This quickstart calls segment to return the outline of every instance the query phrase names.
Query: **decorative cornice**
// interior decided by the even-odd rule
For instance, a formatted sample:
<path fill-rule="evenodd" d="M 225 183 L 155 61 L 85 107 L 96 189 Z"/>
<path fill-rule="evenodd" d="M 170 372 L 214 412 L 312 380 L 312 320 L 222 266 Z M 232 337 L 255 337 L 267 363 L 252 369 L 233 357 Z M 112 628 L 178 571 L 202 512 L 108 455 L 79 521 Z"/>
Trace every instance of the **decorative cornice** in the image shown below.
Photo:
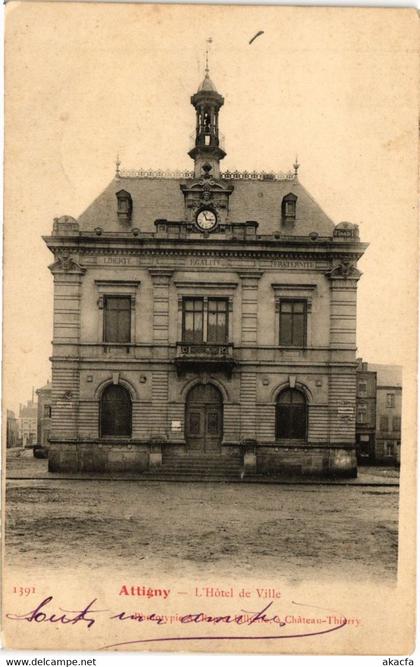
<path fill-rule="evenodd" d="M 119 169 L 119 178 L 139 178 L 146 179 L 144 178 L 163 179 L 194 179 L 194 170 L 171 170 L 135 169 Z"/>
<path fill-rule="evenodd" d="M 303 249 L 295 248 L 290 250 L 267 247 L 248 247 L 228 247 L 224 244 L 215 244 L 211 247 L 199 247 L 195 244 L 186 244 L 182 247 L 182 241 L 179 240 L 170 247 L 162 247 L 163 244 L 158 244 L 154 247 L 133 245 L 111 247 L 98 245 L 94 246 L 90 245 L 64 246 L 69 255 L 76 254 L 82 257 L 103 256 L 128 256 L 141 258 L 172 257 L 232 258 L 236 258 L 286 261 L 293 260 L 312 262 L 330 262 L 337 259 L 335 274 L 339 273 L 338 266 L 341 261 L 345 264 L 349 262 L 354 264 L 360 257 L 362 253 L 359 248 L 352 250 L 341 247 L 321 248 L 314 246 L 307 246 Z M 154 267 L 150 266 L 150 270 L 177 270 L 170 267 Z M 60 246 L 50 246 L 50 250 L 57 252 Z M 87 269 L 74 262 L 84 274 Z"/>

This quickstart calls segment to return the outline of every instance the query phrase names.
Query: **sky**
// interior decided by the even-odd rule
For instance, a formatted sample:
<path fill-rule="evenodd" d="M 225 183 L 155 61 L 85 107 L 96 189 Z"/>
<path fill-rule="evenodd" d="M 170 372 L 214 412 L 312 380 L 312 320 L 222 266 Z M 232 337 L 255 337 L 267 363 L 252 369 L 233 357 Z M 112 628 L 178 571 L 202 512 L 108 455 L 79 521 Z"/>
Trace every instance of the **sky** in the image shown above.
<path fill-rule="evenodd" d="M 117 152 L 124 168 L 189 169 L 193 163 L 187 155 L 196 118 L 189 100 L 203 77 L 206 40 L 211 37 L 209 74 L 226 100 L 219 117 L 227 153 L 223 169 L 289 170 L 298 154 L 300 180 L 335 223 L 345 220 L 359 224 L 361 239 L 371 244 L 358 266 L 363 273 L 358 290 L 358 355 L 372 362 L 400 364 L 412 370 L 415 357 L 417 230 L 417 39 L 415 10 L 381 9 L 132 5 L 10 2 L 6 6 L 5 180 L 4 301 L 4 402 L 13 410 L 30 398 L 32 387 L 42 386 L 50 375 L 52 324 L 52 277 L 47 267 L 53 259 L 40 236 L 51 233 L 53 218 L 65 214 L 77 217 L 113 178 Z M 265 32 L 250 45 L 249 40 L 259 30 Z"/>

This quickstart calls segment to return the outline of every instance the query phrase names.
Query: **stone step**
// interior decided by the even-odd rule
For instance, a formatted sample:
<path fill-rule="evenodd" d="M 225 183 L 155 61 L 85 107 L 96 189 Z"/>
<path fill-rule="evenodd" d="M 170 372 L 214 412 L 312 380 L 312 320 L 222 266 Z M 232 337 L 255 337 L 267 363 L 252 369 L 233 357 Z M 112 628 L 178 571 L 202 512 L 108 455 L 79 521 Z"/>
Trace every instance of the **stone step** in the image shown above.
<path fill-rule="evenodd" d="M 182 475 L 207 475 L 211 476 L 226 475 L 240 475 L 242 471 L 240 469 L 234 470 L 224 470 L 210 471 L 206 469 L 185 470 L 169 469 L 165 469 L 161 468 L 160 470 L 148 470 L 141 474 L 143 474 Z"/>
<path fill-rule="evenodd" d="M 242 461 L 233 461 L 229 459 L 228 461 L 222 461 L 219 459 L 210 460 L 208 459 L 163 459 L 162 465 L 166 464 L 179 463 L 183 465 L 220 465 L 222 466 L 233 465 L 237 466 L 242 464 Z"/>
<path fill-rule="evenodd" d="M 242 479 L 240 474 L 226 474 L 210 475 L 206 473 L 199 474 L 195 473 L 188 474 L 180 473 L 176 474 L 170 473 L 163 474 L 162 472 L 158 473 L 146 472 L 139 479 L 146 479 L 151 481 L 198 482 L 230 482 L 239 481 Z"/>
<path fill-rule="evenodd" d="M 187 481 L 191 482 L 198 481 L 221 482 L 240 481 L 243 476 L 243 460 L 241 456 L 227 457 L 223 457 L 219 454 L 209 453 L 190 453 L 183 456 L 169 453 L 164 454 L 161 467 L 146 472 L 144 475 L 146 479 L 173 481 Z"/>
<path fill-rule="evenodd" d="M 242 461 L 238 460 L 233 461 L 231 460 L 226 461 L 214 460 L 188 459 L 163 459 L 162 464 L 163 465 L 181 464 L 182 465 L 207 465 L 222 466 L 233 465 L 237 466 L 242 464 Z"/>
<path fill-rule="evenodd" d="M 237 473 L 242 471 L 242 467 L 238 466 L 232 467 L 219 467 L 215 468 L 204 466 L 177 466 L 163 466 L 159 469 L 164 472 L 183 473 L 212 473 L 216 474 L 231 473 Z"/>
<path fill-rule="evenodd" d="M 198 462 L 202 461 L 209 462 L 218 462 L 225 463 L 232 462 L 239 463 L 243 461 L 242 457 L 224 457 L 212 455 L 208 455 L 194 456 L 190 455 L 178 456 L 165 454 L 163 457 L 163 462 L 170 461 L 194 461 Z"/>

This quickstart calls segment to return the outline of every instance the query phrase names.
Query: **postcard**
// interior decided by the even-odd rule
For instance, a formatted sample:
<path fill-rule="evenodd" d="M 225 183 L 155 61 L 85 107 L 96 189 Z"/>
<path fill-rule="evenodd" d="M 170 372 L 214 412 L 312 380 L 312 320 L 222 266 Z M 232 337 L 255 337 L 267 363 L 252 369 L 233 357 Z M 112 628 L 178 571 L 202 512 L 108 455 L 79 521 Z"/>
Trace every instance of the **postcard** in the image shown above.
<path fill-rule="evenodd" d="M 418 113 L 418 16 L 414 9 L 42 2 L 11 2 L 6 6 L 3 435 L 4 477 L 3 642 L 10 649 L 352 655 L 407 655 L 414 650 L 415 567 Z"/>

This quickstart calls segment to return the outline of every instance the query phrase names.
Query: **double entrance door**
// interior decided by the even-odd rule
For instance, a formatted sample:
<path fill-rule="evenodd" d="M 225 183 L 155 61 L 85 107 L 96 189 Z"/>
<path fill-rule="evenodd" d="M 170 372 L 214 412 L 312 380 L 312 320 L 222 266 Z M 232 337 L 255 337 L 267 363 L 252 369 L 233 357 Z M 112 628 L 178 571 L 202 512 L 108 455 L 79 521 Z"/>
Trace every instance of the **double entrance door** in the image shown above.
<path fill-rule="evenodd" d="M 223 404 L 222 397 L 218 389 L 210 384 L 197 384 L 189 393 L 187 397 L 186 410 L 186 438 L 189 451 L 200 453 L 216 453 L 220 451 L 223 434 Z"/>

